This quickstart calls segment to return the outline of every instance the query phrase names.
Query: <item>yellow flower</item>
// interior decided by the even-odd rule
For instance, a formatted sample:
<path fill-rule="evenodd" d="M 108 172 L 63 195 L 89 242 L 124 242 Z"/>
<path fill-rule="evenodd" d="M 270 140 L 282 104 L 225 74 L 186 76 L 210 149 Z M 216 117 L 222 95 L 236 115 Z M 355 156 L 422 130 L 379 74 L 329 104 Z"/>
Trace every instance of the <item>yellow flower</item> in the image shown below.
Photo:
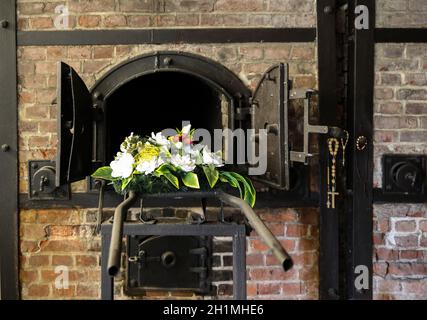
<path fill-rule="evenodd" d="M 144 162 L 151 161 L 158 156 L 160 152 L 159 148 L 148 143 L 144 146 L 144 147 L 138 154 L 137 156 L 138 162 Z"/>

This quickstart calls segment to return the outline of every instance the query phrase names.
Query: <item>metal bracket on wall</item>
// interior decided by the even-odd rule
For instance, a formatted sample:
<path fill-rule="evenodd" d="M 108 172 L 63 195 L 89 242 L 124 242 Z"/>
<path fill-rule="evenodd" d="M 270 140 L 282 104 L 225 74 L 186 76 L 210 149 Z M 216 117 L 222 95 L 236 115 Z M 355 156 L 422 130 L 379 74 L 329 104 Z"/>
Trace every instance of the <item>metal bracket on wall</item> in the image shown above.
<path fill-rule="evenodd" d="M 70 194 L 69 185 L 65 185 L 60 187 L 56 187 L 55 182 L 56 172 L 55 165 L 55 161 L 37 160 L 29 161 L 29 196 L 30 200 L 70 200 Z"/>
<path fill-rule="evenodd" d="M 314 133 L 321 134 L 333 134 L 336 128 L 332 128 L 327 126 L 311 125 L 309 121 L 310 113 L 309 115 L 310 108 L 311 96 L 318 93 L 315 90 L 303 89 L 290 90 L 289 97 L 290 100 L 304 99 L 304 117 L 303 150 L 302 152 L 296 151 L 290 151 L 290 160 L 294 162 L 300 162 L 308 165 L 310 159 L 316 155 L 309 152 L 310 142 L 309 144 L 310 134 Z"/>

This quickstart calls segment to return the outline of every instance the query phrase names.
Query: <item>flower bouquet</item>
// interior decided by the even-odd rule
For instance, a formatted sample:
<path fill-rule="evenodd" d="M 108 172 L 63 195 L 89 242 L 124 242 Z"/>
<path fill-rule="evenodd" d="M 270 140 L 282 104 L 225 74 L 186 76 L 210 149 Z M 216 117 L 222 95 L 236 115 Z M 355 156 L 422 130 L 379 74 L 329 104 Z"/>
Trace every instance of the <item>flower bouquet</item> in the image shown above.
<path fill-rule="evenodd" d="M 151 137 L 142 137 L 132 134 L 124 140 L 114 160 L 107 166 L 99 168 L 91 177 L 111 181 L 116 192 L 123 194 L 132 191 L 142 194 L 198 190 L 208 190 L 220 187 L 221 184 L 228 185 L 239 190 L 241 198 L 253 207 L 255 203 L 256 193 L 251 181 L 238 173 L 223 170 L 224 164 L 221 152 L 211 152 L 208 147 L 201 144 L 196 144 L 193 140 L 194 130 L 191 130 L 191 125 L 187 125 L 181 131 L 177 130 L 176 134 L 168 137 L 164 136 L 162 132 L 152 133 Z"/>

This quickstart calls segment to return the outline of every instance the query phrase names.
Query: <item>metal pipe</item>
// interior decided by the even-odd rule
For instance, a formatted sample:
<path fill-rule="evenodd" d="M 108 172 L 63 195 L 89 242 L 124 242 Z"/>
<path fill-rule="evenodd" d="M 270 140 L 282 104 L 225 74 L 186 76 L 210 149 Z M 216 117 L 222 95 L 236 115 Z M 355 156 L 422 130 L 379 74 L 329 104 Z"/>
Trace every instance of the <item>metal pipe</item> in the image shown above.
<path fill-rule="evenodd" d="M 121 258 L 123 230 L 123 224 L 129 209 L 136 201 L 138 197 L 136 193 L 131 191 L 127 199 L 120 203 L 115 210 L 112 231 L 108 260 L 108 274 L 111 276 L 116 276 L 120 269 L 121 263 Z"/>
<path fill-rule="evenodd" d="M 237 197 L 228 194 L 222 191 L 218 191 L 217 194 L 219 199 L 225 203 L 231 206 L 241 209 L 243 214 L 245 215 L 248 220 L 250 224 L 267 245 L 270 247 L 276 257 L 280 262 L 284 270 L 287 271 L 292 268 L 293 264 L 291 257 L 288 254 L 277 239 L 267 227 L 264 223 L 249 205 L 247 202 Z"/>

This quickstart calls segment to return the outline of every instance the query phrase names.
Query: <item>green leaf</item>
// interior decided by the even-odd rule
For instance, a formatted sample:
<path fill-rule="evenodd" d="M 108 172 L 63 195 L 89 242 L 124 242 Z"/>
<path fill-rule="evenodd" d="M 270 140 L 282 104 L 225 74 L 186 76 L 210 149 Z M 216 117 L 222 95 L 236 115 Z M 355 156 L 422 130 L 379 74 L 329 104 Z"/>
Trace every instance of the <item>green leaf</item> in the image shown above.
<path fill-rule="evenodd" d="M 240 193 L 240 197 L 243 198 L 243 193 L 238 181 L 228 172 L 221 172 L 221 173 L 220 177 L 221 181 L 229 183 L 231 186 L 238 189 Z"/>
<path fill-rule="evenodd" d="M 125 179 L 123 179 L 121 189 L 123 192 L 132 180 L 133 178 L 132 174 L 131 176 Z"/>
<path fill-rule="evenodd" d="M 200 189 L 199 181 L 198 178 L 197 174 L 196 174 L 192 172 L 187 172 L 182 178 L 182 180 L 185 186 L 196 189 Z"/>
<path fill-rule="evenodd" d="M 170 172 L 166 172 L 162 175 L 177 189 L 179 189 L 179 181 L 177 177 L 169 171 Z"/>
<path fill-rule="evenodd" d="M 225 180 L 233 187 L 239 189 L 240 197 L 246 201 L 252 207 L 254 206 L 256 199 L 256 192 L 251 181 L 239 174 L 234 172 L 221 172 L 221 181 Z M 243 191 L 241 186 L 241 185 L 243 186 Z"/>
<path fill-rule="evenodd" d="M 164 164 L 155 170 L 154 174 L 158 177 L 164 176 L 176 189 L 179 189 L 179 181 L 177 177 L 173 174 L 172 174 L 171 170 L 175 171 L 174 170 L 176 169 L 172 166 L 167 164 Z"/>
<path fill-rule="evenodd" d="M 203 170 L 211 188 L 213 188 L 216 184 L 219 178 L 219 173 L 217 169 L 213 166 L 209 165 L 211 166 L 203 166 Z"/>
<path fill-rule="evenodd" d="M 107 166 L 105 166 L 97 169 L 92 175 L 93 178 L 98 179 L 102 179 L 112 181 L 117 180 L 111 176 L 112 172 L 112 171 L 111 167 Z"/>
<path fill-rule="evenodd" d="M 244 195 L 243 199 L 252 207 L 255 205 L 256 197 L 256 192 L 254 187 L 251 181 L 248 179 L 239 174 L 234 172 L 230 172 L 231 175 L 236 178 L 239 182 L 243 184 L 244 190 Z"/>

